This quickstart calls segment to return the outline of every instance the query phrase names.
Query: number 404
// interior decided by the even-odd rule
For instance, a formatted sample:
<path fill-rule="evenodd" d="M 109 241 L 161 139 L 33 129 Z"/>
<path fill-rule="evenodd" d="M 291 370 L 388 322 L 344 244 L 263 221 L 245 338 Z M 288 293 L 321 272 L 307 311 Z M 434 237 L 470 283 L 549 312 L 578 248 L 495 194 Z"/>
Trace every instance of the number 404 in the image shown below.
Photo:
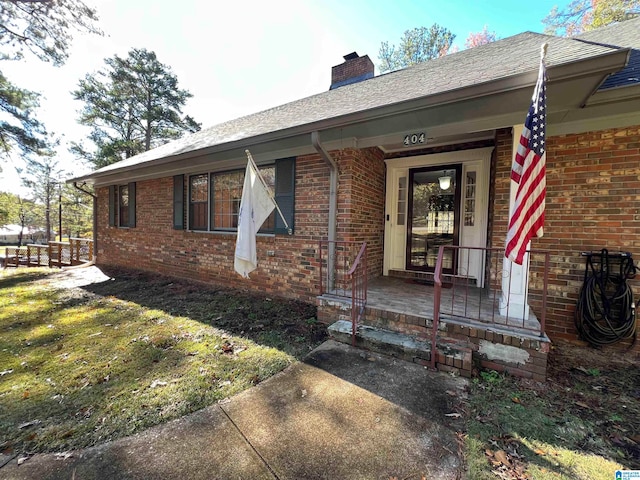
<path fill-rule="evenodd" d="M 408 134 L 404 136 L 403 145 L 406 146 L 410 146 L 418 144 L 422 144 L 425 143 L 426 137 L 425 133 L 423 132 L 421 133 Z"/>

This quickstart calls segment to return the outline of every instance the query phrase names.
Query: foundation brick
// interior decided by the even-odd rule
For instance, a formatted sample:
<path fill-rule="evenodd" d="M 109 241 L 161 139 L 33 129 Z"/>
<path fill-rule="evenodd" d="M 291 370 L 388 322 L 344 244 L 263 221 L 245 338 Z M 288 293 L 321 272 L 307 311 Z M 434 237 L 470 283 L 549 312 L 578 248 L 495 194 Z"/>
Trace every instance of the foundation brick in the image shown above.
<path fill-rule="evenodd" d="M 543 375 L 534 373 L 532 377 L 532 379 L 538 382 L 545 382 L 546 380 L 546 375 Z"/>

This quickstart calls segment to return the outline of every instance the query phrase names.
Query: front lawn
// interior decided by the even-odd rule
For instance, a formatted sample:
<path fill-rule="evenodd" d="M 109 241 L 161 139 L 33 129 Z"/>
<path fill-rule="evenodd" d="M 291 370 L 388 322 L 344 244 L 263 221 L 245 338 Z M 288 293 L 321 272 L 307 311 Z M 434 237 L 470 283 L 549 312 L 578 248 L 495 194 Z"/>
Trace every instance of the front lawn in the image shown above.
<path fill-rule="evenodd" d="M 324 340 L 326 328 L 316 322 L 315 308 L 300 302 L 286 301 L 224 289 L 211 289 L 202 285 L 131 272 L 115 272 L 113 280 L 77 288 L 58 288 L 55 271 L 43 269 L 17 269 L 0 272 L 0 451 L 28 453 L 76 449 L 124 436 L 211 405 L 268 378 L 303 356 Z"/>
<path fill-rule="evenodd" d="M 640 371 L 630 352 L 596 349 L 562 343 L 555 345 L 550 355 L 547 382 L 539 383 L 498 374 L 494 372 L 482 372 L 472 382 L 469 398 L 466 442 L 469 478 L 481 480 L 497 479 L 584 480 L 613 480 L 618 469 L 640 470 Z"/>

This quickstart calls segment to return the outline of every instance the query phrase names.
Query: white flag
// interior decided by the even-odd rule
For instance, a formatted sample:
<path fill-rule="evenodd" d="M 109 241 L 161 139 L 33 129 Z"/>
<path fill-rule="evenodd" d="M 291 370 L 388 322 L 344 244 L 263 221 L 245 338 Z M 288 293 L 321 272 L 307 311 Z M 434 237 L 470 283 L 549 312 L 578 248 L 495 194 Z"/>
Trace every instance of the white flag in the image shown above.
<path fill-rule="evenodd" d="M 249 273 L 257 268 L 256 237 L 257 232 L 276 206 L 274 199 L 263 182 L 253 162 L 249 158 L 246 170 L 238 221 L 238 226 L 234 265 L 236 272 L 245 278 L 249 278 Z"/>

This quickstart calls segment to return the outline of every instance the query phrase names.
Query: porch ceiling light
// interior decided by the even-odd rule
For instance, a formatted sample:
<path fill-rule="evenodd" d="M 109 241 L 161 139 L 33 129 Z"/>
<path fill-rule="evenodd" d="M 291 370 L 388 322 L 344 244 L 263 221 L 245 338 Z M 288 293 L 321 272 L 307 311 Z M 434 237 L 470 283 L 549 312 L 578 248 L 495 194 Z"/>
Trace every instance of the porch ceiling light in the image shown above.
<path fill-rule="evenodd" d="M 444 190 L 448 190 L 450 188 L 451 184 L 451 176 L 447 175 L 447 174 L 446 170 L 444 176 L 438 178 L 440 189 Z"/>

